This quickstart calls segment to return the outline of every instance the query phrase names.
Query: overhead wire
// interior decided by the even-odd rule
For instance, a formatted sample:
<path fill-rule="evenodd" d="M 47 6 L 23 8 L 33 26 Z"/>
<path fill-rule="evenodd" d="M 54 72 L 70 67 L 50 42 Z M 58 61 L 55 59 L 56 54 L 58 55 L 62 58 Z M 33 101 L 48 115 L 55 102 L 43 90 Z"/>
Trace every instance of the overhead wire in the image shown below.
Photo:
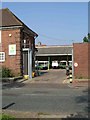
<path fill-rule="evenodd" d="M 38 33 L 38 35 L 37 40 L 40 41 L 38 38 L 40 36 L 51 40 L 55 40 L 62 41 L 60 40 L 65 41 L 66 41 L 68 40 L 57 38 L 53 38 L 55 37 L 48 36 L 44 34 Z M 74 40 L 69 40 L 72 42 L 74 42 Z"/>

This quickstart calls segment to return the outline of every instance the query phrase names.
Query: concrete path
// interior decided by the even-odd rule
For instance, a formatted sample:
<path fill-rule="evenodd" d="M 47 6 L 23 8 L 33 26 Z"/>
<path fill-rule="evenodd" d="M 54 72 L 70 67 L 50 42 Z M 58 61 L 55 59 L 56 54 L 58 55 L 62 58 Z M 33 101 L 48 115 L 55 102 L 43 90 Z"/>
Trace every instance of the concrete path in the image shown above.
<path fill-rule="evenodd" d="M 86 79 L 76 79 L 72 80 L 71 84 L 69 79 L 67 79 L 63 81 L 63 84 L 67 84 L 74 87 L 84 87 L 89 88 L 89 85 L 90 81 Z"/>

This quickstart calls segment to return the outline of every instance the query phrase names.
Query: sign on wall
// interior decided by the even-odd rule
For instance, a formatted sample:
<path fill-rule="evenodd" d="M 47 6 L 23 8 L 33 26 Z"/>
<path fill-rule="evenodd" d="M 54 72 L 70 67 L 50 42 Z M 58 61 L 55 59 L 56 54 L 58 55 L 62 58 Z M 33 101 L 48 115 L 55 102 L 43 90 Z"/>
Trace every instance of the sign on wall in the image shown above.
<path fill-rule="evenodd" d="M 74 66 L 77 67 L 78 67 L 78 63 L 74 63 Z"/>
<path fill-rule="evenodd" d="M 9 46 L 9 55 L 16 55 L 16 44 L 12 44 L 10 45 Z"/>

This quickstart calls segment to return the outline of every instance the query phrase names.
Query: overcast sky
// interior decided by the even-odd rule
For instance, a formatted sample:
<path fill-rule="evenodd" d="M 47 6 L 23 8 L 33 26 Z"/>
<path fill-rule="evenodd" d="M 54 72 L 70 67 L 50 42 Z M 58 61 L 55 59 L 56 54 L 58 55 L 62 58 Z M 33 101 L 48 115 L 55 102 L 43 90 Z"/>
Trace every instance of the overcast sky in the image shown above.
<path fill-rule="evenodd" d="M 43 43 L 41 44 L 54 45 L 63 45 L 72 44 L 72 42 L 82 42 L 84 36 L 86 36 L 88 32 L 88 2 L 51 2 L 30 2 L 7 2 L 9 3 L 4 2 L 2 5 L 3 8 L 8 8 L 20 19 L 30 28 L 34 31 L 39 35 L 37 39 L 36 40 L 36 44 L 40 41 Z"/>

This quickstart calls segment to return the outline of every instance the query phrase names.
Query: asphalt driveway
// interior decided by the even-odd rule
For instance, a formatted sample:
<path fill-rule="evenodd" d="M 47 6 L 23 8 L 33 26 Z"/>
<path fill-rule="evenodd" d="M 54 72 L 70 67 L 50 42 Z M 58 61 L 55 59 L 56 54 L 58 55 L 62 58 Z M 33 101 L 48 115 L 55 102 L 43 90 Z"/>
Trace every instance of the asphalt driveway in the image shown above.
<path fill-rule="evenodd" d="M 59 84 L 64 82 L 62 81 L 66 79 L 66 74 L 64 73 L 66 73 L 65 69 L 52 69 L 48 70 L 39 70 L 40 74 L 41 75 L 34 78 L 31 80 L 30 81 L 30 82 L 35 83 L 58 83 Z M 29 81 L 29 80 L 28 79 L 28 81 Z"/>

